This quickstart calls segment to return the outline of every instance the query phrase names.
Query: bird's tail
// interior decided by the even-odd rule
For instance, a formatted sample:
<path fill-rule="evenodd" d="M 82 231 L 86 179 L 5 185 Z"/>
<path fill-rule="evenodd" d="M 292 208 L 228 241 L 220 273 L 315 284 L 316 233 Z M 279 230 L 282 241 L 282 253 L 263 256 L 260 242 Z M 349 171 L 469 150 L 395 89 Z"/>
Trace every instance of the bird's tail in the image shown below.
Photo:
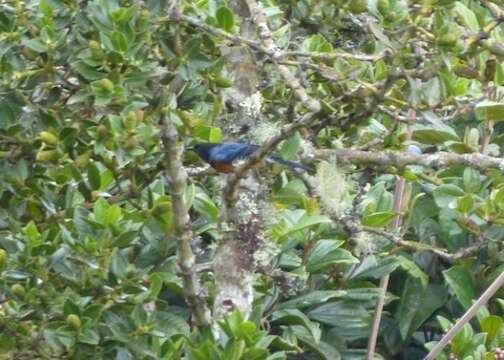
<path fill-rule="evenodd" d="M 278 156 L 273 155 L 268 157 L 271 161 L 296 169 L 301 169 L 305 171 L 309 171 L 313 169 L 304 165 L 300 163 L 294 161 L 286 160 L 283 159 Z"/>

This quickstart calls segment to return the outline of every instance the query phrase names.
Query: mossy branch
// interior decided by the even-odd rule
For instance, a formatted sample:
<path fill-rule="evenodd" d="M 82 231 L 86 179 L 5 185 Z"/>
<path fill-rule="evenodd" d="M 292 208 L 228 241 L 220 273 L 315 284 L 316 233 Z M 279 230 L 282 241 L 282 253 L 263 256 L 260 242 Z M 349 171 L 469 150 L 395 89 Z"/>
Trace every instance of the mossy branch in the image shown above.
<path fill-rule="evenodd" d="M 177 254 L 178 264 L 183 283 L 184 296 L 190 308 L 194 321 L 197 326 L 204 326 L 210 323 L 210 312 L 207 305 L 205 296 L 196 273 L 196 259 L 191 247 L 191 243 L 193 238 L 188 211 L 185 198 L 187 175 L 182 163 L 183 146 L 178 140 L 178 134 L 176 129 L 167 116 L 163 114 L 161 119 L 162 135 L 161 135 L 164 147 L 164 154 L 167 172 L 170 179 L 173 225 L 177 243 Z"/>
<path fill-rule="evenodd" d="M 350 149 L 334 149 L 332 150 L 319 150 L 315 151 L 315 157 L 326 160 L 329 159 L 336 159 L 341 163 L 357 165 L 391 166 L 399 168 L 403 168 L 409 165 L 418 165 L 438 169 L 454 165 L 462 165 L 481 170 L 486 170 L 491 168 L 504 169 L 504 159 L 496 157 L 484 155 L 479 153 L 461 154 L 457 154 L 445 152 L 441 152 L 430 154 L 417 154 L 396 152 L 380 151 L 366 151 Z"/>

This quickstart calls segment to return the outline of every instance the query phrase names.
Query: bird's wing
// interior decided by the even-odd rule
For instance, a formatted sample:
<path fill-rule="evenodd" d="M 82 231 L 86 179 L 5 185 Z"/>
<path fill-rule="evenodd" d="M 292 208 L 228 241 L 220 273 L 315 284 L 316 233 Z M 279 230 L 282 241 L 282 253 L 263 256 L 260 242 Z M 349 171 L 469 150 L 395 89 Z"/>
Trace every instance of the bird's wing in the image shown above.
<path fill-rule="evenodd" d="M 257 145 L 244 144 L 236 143 L 228 143 L 226 144 L 222 144 L 217 146 L 211 150 L 211 161 L 218 162 L 231 163 L 236 160 L 246 159 L 258 149 Z"/>

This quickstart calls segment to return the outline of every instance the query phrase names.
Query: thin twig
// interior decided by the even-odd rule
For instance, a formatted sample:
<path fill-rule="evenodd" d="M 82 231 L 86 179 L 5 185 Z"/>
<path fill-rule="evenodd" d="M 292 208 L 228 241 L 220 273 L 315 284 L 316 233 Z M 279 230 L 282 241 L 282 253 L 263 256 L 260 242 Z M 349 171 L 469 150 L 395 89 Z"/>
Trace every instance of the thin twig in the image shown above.
<path fill-rule="evenodd" d="M 460 251 L 454 254 L 451 254 L 443 250 L 444 249 L 437 248 L 427 244 L 417 242 L 404 240 L 399 236 L 390 233 L 378 228 L 366 226 L 362 226 L 361 229 L 363 231 L 376 234 L 385 238 L 393 243 L 398 246 L 402 247 L 416 251 L 429 251 L 437 255 L 447 261 L 452 262 L 461 257 L 470 256 L 473 252 L 473 247 L 461 249 Z M 463 252 L 464 256 L 462 256 L 462 250 L 467 250 Z M 480 247 L 478 245 L 478 250 Z"/>
<path fill-rule="evenodd" d="M 382 315 L 387 290 L 390 277 L 391 275 L 387 274 L 381 278 L 379 287 L 381 291 L 375 309 L 370 335 L 368 340 L 366 358 L 368 360 L 372 360 L 374 356 Z M 397 180 L 394 196 L 394 204 L 393 209 L 396 214 L 393 220 L 392 229 L 398 230 L 401 225 L 401 210 L 404 199 L 403 200 L 406 180 L 402 177 Z M 412 124 L 416 115 L 415 110 L 411 109 L 408 114 L 408 118 L 409 122 L 408 127 L 408 137 L 411 137 L 412 129 Z"/>
<path fill-rule="evenodd" d="M 487 289 L 480 297 L 467 311 L 455 324 L 432 349 L 424 359 L 425 360 L 434 360 L 443 350 L 450 342 L 453 338 L 462 328 L 468 322 L 474 317 L 481 307 L 485 305 L 488 301 L 504 284 L 504 272 L 502 272 L 492 283 Z"/>

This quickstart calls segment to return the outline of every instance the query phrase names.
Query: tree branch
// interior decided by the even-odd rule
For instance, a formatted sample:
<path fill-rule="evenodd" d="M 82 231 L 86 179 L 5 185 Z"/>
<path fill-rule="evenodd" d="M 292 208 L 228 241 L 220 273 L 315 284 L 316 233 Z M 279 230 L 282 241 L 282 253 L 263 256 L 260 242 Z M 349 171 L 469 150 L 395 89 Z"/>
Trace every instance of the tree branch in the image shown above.
<path fill-rule="evenodd" d="M 182 164 L 181 158 L 183 151 L 183 147 L 178 140 L 178 135 L 177 130 L 165 114 L 163 114 L 161 119 L 162 133 L 161 135 L 165 151 L 165 159 L 167 171 L 170 177 L 173 224 L 177 243 L 177 252 L 178 264 L 183 282 L 183 287 L 185 298 L 189 306 L 195 322 L 196 326 L 203 326 L 209 324 L 210 320 L 210 314 L 206 302 L 206 298 L 200 284 L 196 274 L 196 263 L 195 256 L 192 251 L 191 244 L 193 238 L 187 206 L 185 200 L 185 194 L 187 178 L 186 172 Z"/>
<path fill-rule="evenodd" d="M 349 149 L 337 149 L 333 150 L 315 150 L 315 158 L 326 159 L 336 158 L 339 162 L 360 165 L 395 166 L 393 167 L 402 168 L 409 165 L 419 165 L 436 169 L 443 168 L 454 165 L 463 165 L 482 170 L 493 168 L 504 169 L 504 159 L 475 153 L 467 154 L 457 154 L 444 152 L 440 152 L 433 154 L 418 154 L 383 151 L 377 152 L 365 151 Z"/>
<path fill-rule="evenodd" d="M 390 50 L 386 50 L 374 55 L 363 54 L 345 53 L 341 52 L 327 53 L 314 52 L 300 51 L 287 51 L 283 54 L 286 56 L 304 57 L 315 58 L 320 59 L 325 61 L 332 60 L 337 58 L 355 60 L 361 61 L 374 62 L 384 58 L 385 57 L 391 56 Z"/>
<path fill-rule="evenodd" d="M 367 226 L 362 226 L 360 230 L 378 235 L 383 237 L 390 241 L 394 244 L 402 247 L 416 251 L 429 251 L 439 256 L 445 260 L 452 262 L 458 258 L 458 252 L 455 254 L 451 254 L 447 252 L 442 249 L 431 246 L 427 244 L 411 241 L 404 240 L 399 236 L 381 229 Z M 470 252 L 463 252 L 468 256 Z"/>

